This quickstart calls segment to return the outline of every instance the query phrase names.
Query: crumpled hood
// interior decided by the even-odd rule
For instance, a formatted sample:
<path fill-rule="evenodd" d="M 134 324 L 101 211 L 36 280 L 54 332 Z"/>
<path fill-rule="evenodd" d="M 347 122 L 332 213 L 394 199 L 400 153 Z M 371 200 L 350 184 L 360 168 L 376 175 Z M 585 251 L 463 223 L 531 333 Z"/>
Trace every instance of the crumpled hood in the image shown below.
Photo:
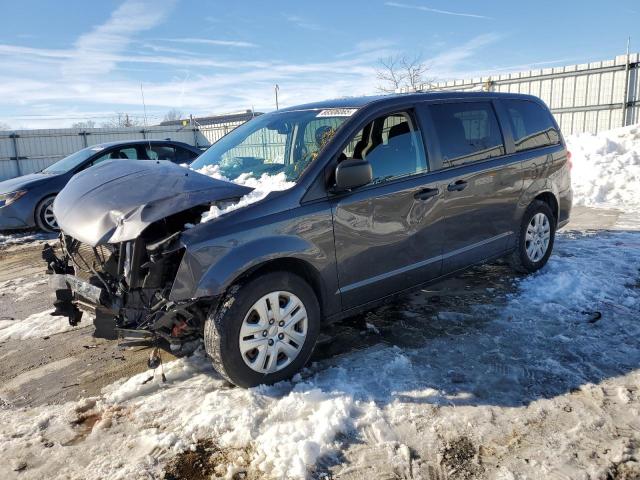
<path fill-rule="evenodd" d="M 74 176 L 55 199 L 53 210 L 61 230 L 76 239 L 92 246 L 107 243 L 116 243 L 135 239 L 149 225 L 163 218 L 196 206 L 228 199 L 238 198 L 250 192 L 251 188 L 212 178 L 166 161 L 115 160 L 101 163 Z"/>

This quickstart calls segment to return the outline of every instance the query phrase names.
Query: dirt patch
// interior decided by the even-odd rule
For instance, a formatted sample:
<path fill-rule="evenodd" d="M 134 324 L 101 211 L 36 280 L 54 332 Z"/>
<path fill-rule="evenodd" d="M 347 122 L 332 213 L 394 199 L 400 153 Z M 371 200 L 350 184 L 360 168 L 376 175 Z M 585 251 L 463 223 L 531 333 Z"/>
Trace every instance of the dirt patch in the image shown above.
<path fill-rule="evenodd" d="M 483 467 L 477 463 L 476 458 L 478 451 L 469 438 L 462 436 L 446 444 L 441 453 L 442 457 L 441 464 L 448 473 L 448 478 L 455 480 L 463 480 L 480 478 L 484 471 Z"/>
<path fill-rule="evenodd" d="M 221 449 L 211 440 L 199 440 L 194 449 L 186 451 L 177 456 L 168 466 L 165 471 L 165 480 L 206 480 L 223 477 L 227 472 L 227 465 L 233 464 L 228 457 L 228 452 Z M 249 478 L 247 472 L 239 468 L 231 477 L 234 480 L 243 480 Z"/>

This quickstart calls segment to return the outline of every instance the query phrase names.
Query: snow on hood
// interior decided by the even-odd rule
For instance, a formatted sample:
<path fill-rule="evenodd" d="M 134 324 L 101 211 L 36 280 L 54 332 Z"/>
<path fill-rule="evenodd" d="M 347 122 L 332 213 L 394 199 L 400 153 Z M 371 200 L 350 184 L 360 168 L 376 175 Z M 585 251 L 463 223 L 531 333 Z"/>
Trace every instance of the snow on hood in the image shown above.
<path fill-rule="evenodd" d="M 275 175 L 264 174 L 258 178 L 252 177 L 250 173 L 242 174 L 233 180 L 230 180 L 221 173 L 218 165 L 209 165 L 195 171 L 211 177 L 217 179 L 232 182 L 236 184 L 252 188 L 253 190 L 244 196 L 236 203 L 230 204 L 221 208 L 217 206 L 211 206 L 209 211 L 203 214 L 201 222 L 206 222 L 216 218 L 223 214 L 245 206 L 263 199 L 272 191 L 280 191 L 285 190 L 294 186 L 294 182 L 287 181 L 284 173 L 280 173 Z"/>
<path fill-rule="evenodd" d="M 150 224 L 170 215 L 184 211 L 196 206 L 221 201 L 237 199 L 251 192 L 251 188 L 219 179 L 211 178 L 167 161 L 137 161 L 117 160 L 102 163 L 75 175 L 57 197 L 54 203 L 54 213 L 61 229 L 76 239 L 93 246 L 103 243 L 116 243 L 134 239 Z"/>
<path fill-rule="evenodd" d="M 594 134 L 584 133 L 567 137 L 567 148 L 572 154 L 573 169 L 571 173 L 575 204 L 580 205 L 620 208 L 624 209 L 628 207 L 640 208 L 640 124 Z"/>

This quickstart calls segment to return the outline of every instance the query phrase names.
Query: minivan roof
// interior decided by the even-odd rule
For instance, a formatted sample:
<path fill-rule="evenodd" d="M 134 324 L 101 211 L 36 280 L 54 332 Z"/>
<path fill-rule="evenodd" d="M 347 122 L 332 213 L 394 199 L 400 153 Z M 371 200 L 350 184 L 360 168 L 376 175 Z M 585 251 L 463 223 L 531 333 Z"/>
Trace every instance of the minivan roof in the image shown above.
<path fill-rule="evenodd" d="M 281 112 L 301 110 L 327 109 L 334 108 L 360 108 L 373 103 L 394 103 L 400 100 L 404 101 L 409 100 L 413 100 L 417 101 L 421 100 L 479 98 L 515 98 L 540 101 L 538 97 L 522 94 L 498 92 L 443 91 L 443 92 L 398 93 L 383 95 L 351 97 L 346 97 L 326 100 L 284 108 L 279 110 Z"/>

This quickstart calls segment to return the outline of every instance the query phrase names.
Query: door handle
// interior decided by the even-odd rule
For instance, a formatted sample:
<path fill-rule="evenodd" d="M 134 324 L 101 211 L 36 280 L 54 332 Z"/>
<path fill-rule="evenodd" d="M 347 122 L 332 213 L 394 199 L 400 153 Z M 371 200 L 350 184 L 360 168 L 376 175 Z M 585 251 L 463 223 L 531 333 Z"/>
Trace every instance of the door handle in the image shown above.
<path fill-rule="evenodd" d="M 418 191 L 414 194 L 414 198 L 420 200 L 426 200 L 439 194 L 439 189 L 435 188 L 426 188 Z"/>
<path fill-rule="evenodd" d="M 459 180 L 453 183 L 452 183 L 447 186 L 447 190 L 451 192 L 456 191 L 460 191 L 464 190 L 467 186 L 469 184 L 465 181 L 463 180 Z"/>

